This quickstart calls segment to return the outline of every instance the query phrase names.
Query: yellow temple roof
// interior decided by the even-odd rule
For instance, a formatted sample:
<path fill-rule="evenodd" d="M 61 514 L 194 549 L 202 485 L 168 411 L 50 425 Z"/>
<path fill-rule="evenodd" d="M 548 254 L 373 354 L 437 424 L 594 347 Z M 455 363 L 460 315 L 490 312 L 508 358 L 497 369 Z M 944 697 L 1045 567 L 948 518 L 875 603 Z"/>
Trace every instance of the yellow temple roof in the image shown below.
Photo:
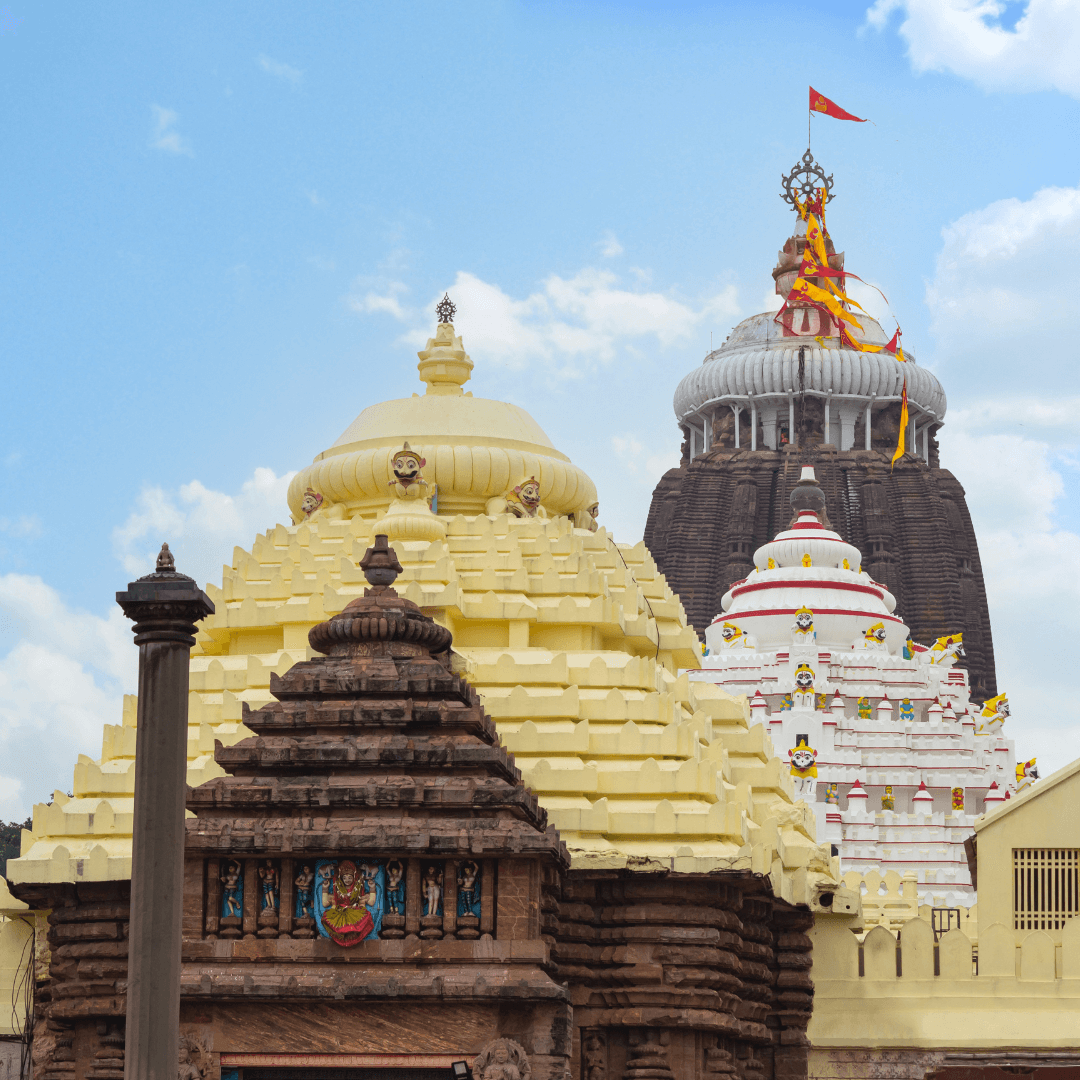
<path fill-rule="evenodd" d="M 503 740 L 567 844 L 574 866 L 698 872 L 740 868 L 771 876 L 775 894 L 795 903 L 813 903 L 819 885 L 838 883 L 838 863 L 814 840 L 814 813 L 793 797 L 790 777 L 761 725 L 750 726 L 747 703 L 678 672 L 697 665 L 698 643 L 681 607 L 643 544 L 618 546 L 605 530 L 578 528 L 575 514 L 596 500 L 593 482 L 554 448 L 532 418 L 514 406 L 468 398 L 460 391 L 472 365 L 448 323 L 419 355 L 429 393 L 366 409 L 336 444 L 295 480 L 288 499 L 299 524 L 280 525 L 257 537 L 250 550 L 237 548 L 220 587 L 206 586 L 217 612 L 202 623 L 191 659 L 187 780 L 194 785 L 223 773 L 213 758 L 215 740 L 229 745 L 251 734 L 241 723 L 244 702 L 254 710 L 270 700 L 270 677 L 311 656 L 308 629 L 343 609 L 366 585 L 358 564 L 391 500 L 389 458 L 406 439 L 428 459 L 422 474 L 438 485 L 438 539 L 393 540 L 404 571 L 394 587 L 454 633 L 455 663 L 480 692 Z M 129 876 L 135 740 L 135 701 L 128 698 L 121 725 L 106 727 L 101 760 L 79 759 L 72 799 L 58 793 L 51 804 L 35 806 L 32 831 L 23 833 L 22 857 L 8 863 L 12 882 L 105 880 Z M 484 508 L 530 474 L 539 479 L 544 516 L 520 517 Z M 300 500 L 308 486 L 326 498 L 307 519 Z"/>

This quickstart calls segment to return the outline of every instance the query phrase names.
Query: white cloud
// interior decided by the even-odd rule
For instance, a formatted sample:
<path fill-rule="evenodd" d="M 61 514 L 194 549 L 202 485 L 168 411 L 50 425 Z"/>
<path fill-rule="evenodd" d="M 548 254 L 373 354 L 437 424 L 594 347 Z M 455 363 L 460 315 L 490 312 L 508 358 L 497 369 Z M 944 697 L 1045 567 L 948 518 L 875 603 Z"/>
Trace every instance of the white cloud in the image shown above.
<path fill-rule="evenodd" d="M 1067 342 L 1073 341 L 1075 300 L 1080 281 L 1074 253 L 1080 244 L 1080 188 L 1045 188 L 1025 202 L 1011 197 L 960 217 L 943 231 L 944 244 L 926 293 L 940 356 L 966 380 L 996 378 L 1000 389 L 1025 395 L 1036 384 L 1041 391 L 1073 392 L 1075 380 Z"/>
<path fill-rule="evenodd" d="M 596 245 L 599 250 L 601 255 L 606 258 L 613 258 L 623 254 L 624 249 L 621 243 L 619 242 L 614 233 L 609 230 L 605 234 L 603 238 Z"/>
<path fill-rule="evenodd" d="M 137 672 L 137 655 L 128 621 L 116 607 L 104 618 L 66 606 L 58 594 L 38 577 L 8 574 L 0 576 L 0 749 L 0 819 L 22 820 L 34 802 L 45 800 L 53 789 L 71 790 L 73 764 L 78 753 L 100 756 L 102 726 L 120 720 L 122 693 L 135 691 Z"/>
<path fill-rule="evenodd" d="M 968 79 L 988 90 L 1027 91 L 1055 89 L 1080 98 L 1080 8 L 1074 0 L 1029 0 L 1014 27 L 1002 26 L 1002 15 L 1009 15 L 1011 5 L 999 0 L 877 0 L 867 12 L 867 24 L 881 31 L 894 11 L 904 12 L 900 33 L 907 42 L 910 61 L 915 72 L 948 71 Z"/>
<path fill-rule="evenodd" d="M 294 88 L 298 88 L 304 78 L 302 70 L 283 62 L 274 59 L 264 54 L 260 54 L 256 62 L 263 71 L 275 77 L 290 83 Z"/>
<path fill-rule="evenodd" d="M 399 297 L 407 294 L 408 290 L 404 284 L 395 281 L 384 284 L 381 292 L 370 288 L 360 296 L 351 296 L 347 299 L 348 307 L 359 313 L 385 313 L 402 322 L 409 321 L 416 316 L 413 311 L 403 306 Z"/>
<path fill-rule="evenodd" d="M 180 115 L 173 110 L 156 105 L 151 106 L 154 123 L 149 146 L 177 155 L 195 156 L 190 140 L 178 133 L 174 128 Z"/>
<path fill-rule="evenodd" d="M 151 571 L 162 542 L 168 542 L 175 556 L 177 568 L 203 584 L 208 581 L 220 584 L 223 557 L 230 557 L 234 545 L 248 546 L 256 534 L 290 519 L 286 502 L 287 487 L 295 472 L 279 476 L 267 468 L 257 468 L 235 496 L 209 489 L 197 480 L 181 486 L 177 491 L 166 491 L 159 487 L 145 488 L 138 498 L 136 509 L 113 532 L 114 551 L 129 575 L 140 576 Z"/>
<path fill-rule="evenodd" d="M 39 535 L 42 527 L 40 519 L 35 515 L 22 515 L 13 519 L 0 516 L 0 532 L 15 537 L 24 538 Z"/>
<path fill-rule="evenodd" d="M 1061 524 L 1060 515 L 1067 486 L 1061 467 L 1061 450 L 1077 436 L 1066 424 L 1080 406 L 1080 398 L 1068 399 L 989 399 L 950 413 L 940 434 L 943 462 L 963 483 L 978 540 L 991 617 L 999 689 L 1008 692 L 1014 713 L 1006 734 L 1015 741 L 1019 757 L 1038 756 L 1043 776 L 1080 756 L 1080 735 L 1065 704 L 1075 695 L 1068 651 L 1075 636 L 1076 611 L 1080 608 L 1080 535 Z"/>
<path fill-rule="evenodd" d="M 612 272 L 588 267 L 568 279 L 552 274 L 539 289 L 520 300 L 508 295 L 497 285 L 460 270 L 449 291 L 459 311 L 454 322 L 460 333 L 467 334 L 471 351 L 518 371 L 539 362 L 557 376 L 578 376 L 598 363 L 611 362 L 621 349 L 633 351 L 648 337 L 663 349 L 691 341 L 707 325 L 729 324 L 739 313 L 735 286 L 728 286 L 693 303 L 668 293 L 624 288 Z M 426 315 L 434 305 L 434 301 L 415 314 L 399 306 L 395 291 L 383 296 L 371 292 L 349 302 L 356 311 L 385 311 L 401 319 L 424 318 L 426 322 L 405 336 L 410 343 L 422 345 L 430 333 Z"/>

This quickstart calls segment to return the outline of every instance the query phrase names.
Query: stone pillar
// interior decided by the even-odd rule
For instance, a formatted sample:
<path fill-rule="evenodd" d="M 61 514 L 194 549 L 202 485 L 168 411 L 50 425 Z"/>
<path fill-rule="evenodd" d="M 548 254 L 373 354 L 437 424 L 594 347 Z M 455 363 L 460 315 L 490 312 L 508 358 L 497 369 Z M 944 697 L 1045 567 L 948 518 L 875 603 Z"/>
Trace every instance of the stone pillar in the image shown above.
<path fill-rule="evenodd" d="M 134 624 L 135 643 L 139 646 L 138 715 L 129 942 L 125 1080 L 176 1080 L 178 1063 L 185 799 L 186 788 L 189 655 L 197 621 L 214 612 L 214 605 L 190 577 L 177 573 L 167 545 L 163 545 L 155 572 L 129 584 L 127 591 L 117 593 L 117 602 Z"/>

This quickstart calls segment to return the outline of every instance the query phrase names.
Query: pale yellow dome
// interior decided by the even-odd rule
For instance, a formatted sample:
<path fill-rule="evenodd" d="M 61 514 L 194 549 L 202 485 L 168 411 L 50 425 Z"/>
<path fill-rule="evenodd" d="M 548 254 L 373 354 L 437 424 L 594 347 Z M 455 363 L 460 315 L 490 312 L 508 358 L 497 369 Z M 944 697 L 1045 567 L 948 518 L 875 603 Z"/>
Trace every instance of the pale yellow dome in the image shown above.
<path fill-rule="evenodd" d="M 533 475 L 540 483 L 541 506 L 553 517 L 584 511 L 598 500 L 592 480 L 555 447 L 536 421 L 524 410 L 509 403 L 474 397 L 462 389 L 474 367 L 452 325 L 444 322 L 422 352 L 418 366 L 426 392 L 366 407 L 332 446 L 296 475 L 289 488 L 288 501 L 295 520 L 303 518 L 302 501 L 307 488 L 322 496 L 327 506 L 342 505 L 347 516 L 381 514 L 392 500 L 390 458 L 406 442 L 426 460 L 422 474 L 429 485 L 437 485 L 438 515 L 483 514 L 488 500 L 502 496 Z"/>

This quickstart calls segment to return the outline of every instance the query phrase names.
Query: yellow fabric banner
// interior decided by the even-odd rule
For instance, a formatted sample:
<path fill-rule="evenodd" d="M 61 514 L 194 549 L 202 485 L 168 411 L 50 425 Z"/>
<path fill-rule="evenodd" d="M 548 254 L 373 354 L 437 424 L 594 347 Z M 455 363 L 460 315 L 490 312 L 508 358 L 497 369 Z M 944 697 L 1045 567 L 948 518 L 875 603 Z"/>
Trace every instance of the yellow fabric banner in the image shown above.
<path fill-rule="evenodd" d="M 890 471 L 897 461 L 905 452 L 906 431 L 909 421 L 908 401 L 906 387 L 906 380 L 905 378 L 902 391 L 900 425 L 897 448 L 892 458 Z"/>

